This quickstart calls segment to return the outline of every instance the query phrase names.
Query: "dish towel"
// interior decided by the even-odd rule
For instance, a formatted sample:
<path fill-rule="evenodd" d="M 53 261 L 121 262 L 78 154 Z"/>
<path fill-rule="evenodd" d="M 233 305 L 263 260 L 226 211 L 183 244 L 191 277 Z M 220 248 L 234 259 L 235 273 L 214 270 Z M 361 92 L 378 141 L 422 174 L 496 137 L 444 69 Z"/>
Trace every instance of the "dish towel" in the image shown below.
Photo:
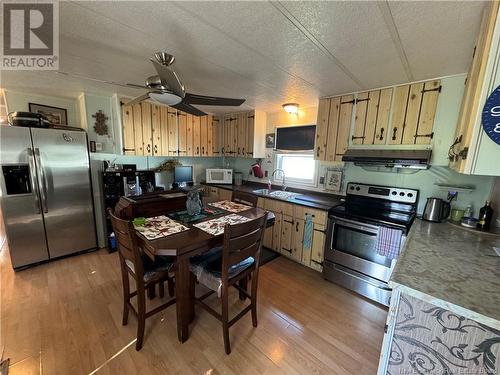
<path fill-rule="evenodd" d="M 377 254 L 387 257 L 389 259 L 394 259 L 398 257 L 400 253 L 402 235 L 402 231 L 398 229 L 394 229 L 381 226 L 379 229 L 377 237 L 376 250 Z"/>
<path fill-rule="evenodd" d="M 303 246 L 303 250 L 306 251 L 311 251 L 313 235 L 313 225 L 312 216 L 311 214 L 307 214 L 306 216 L 304 228 Z"/>

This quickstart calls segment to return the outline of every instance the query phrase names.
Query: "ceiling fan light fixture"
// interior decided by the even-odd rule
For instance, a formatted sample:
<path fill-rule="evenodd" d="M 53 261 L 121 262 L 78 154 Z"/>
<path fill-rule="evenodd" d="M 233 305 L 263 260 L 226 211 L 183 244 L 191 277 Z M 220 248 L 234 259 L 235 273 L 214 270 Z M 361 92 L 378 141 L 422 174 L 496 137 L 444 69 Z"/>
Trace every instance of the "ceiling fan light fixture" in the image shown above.
<path fill-rule="evenodd" d="M 285 111 L 290 114 L 298 114 L 299 106 L 299 104 L 295 103 L 286 103 L 282 105 L 282 106 Z"/>
<path fill-rule="evenodd" d="M 180 96 L 170 93 L 156 93 L 152 92 L 154 93 L 149 93 L 149 97 L 153 100 L 162 104 L 168 105 L 170 106 L 175 105 L 181 102 L 182 98 Z"/>

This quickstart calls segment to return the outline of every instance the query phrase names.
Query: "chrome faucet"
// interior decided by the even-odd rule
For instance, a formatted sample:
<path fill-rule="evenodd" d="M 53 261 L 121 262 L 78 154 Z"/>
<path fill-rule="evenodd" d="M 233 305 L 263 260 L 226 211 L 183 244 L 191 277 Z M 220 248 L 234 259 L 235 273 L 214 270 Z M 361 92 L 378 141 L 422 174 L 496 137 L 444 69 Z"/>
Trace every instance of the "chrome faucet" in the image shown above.
<path fill-rule="evenodd" d="M 285 183 L 285 174 L 284 170 L 280 169 L 275 169 L 272 173 L 271 178 L 272 180 L 277 171 L 282 173 L 282 190 L 285 191 L 287 187 Z M 269 182 L 269 186 L 271 186 L 271 180 Z M 269 190 L 271 190 L 270 188 Z"/>

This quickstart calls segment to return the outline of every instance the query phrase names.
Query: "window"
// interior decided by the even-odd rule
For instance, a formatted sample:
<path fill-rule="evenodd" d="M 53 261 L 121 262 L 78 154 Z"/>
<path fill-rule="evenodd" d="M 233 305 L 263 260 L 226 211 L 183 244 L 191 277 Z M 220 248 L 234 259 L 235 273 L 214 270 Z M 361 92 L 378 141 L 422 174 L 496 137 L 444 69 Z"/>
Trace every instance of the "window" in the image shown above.
<path fill-rule="evenodd" d="M 276 156 L 277 160 L 276 165 L 278 169 L 281 169 L 285 172 L 286 182 L 307 185 L 316 185 L 316 168 L 317 164 L 312 154 L 277 154 Z M 280 173 L 276 173 L 274 179 L 280 181 L 282 177 Z"/>

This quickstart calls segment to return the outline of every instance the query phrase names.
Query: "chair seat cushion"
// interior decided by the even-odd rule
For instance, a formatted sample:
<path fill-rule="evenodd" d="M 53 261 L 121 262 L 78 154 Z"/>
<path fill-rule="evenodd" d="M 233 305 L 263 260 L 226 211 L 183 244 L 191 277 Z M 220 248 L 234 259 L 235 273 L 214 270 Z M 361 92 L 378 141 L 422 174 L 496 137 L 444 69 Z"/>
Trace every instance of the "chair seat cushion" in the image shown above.
<path fill-rule="evenodd" d="M 213 290 L 217 292 L 220 297 L 222 281 L 221 277 L 222 275 L 222 247 L 217 247 L 201 255 L 191 258 L 191 270 L 197 277 L 198 281 Z M 229 278 L 234 277 L 254 264 L 254 257 L 248 257 L 237 264 L 232 266 L 229 271 Z"/>
<path fill-rule="evenodd" d="M 144 254 L 142 257 L 144 272 L 144 282 L 148 282 L 156 278 L 161 274 L 170 272 L 173 267 L 174 263 L 173 258 L 164 256 L 157 256 L 154 261 Z M 125 260 L 126 263 L 133 273 L 135 271 L 133 263 L 129 260 Z"/>

